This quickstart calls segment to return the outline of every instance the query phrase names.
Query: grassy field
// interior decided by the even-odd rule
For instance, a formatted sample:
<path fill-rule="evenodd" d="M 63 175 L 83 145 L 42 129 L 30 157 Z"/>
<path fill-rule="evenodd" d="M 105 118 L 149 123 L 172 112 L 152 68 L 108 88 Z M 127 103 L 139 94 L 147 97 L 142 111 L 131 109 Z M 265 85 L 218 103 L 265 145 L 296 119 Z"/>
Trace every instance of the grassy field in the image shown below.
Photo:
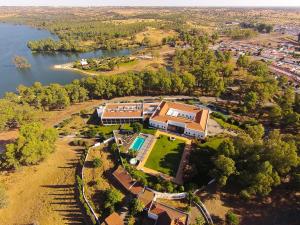
<path fill-rule="evenodd" d="M 208 139 L 208 141 L 200 145 L 200 146 L 204 148 L 206 147 L 217 150 L 217 149 L 222 142 L 227 138 L 224 137 L 212 137 Z"/>
<path fill-rule="evenodd" d="M 158 171 L 171 176 L 175 176 L 184 150 L 185 142 L 181 140 L 178 140 L 170 141 L 168 136 L 161 135 L 157 141 L 156 142 L 145 164 L 145 167 Z"/>
<path fill-rule="evenodd" d="M 14 173 L 0 174 L 0 180 L 6 188 L 9 199 L 9 204 L 7 208 L 0 210 L 0 224 L 14 225 L 21 224 L 63 225 L 66 224 L 84 224 L 84 220 L 80 209 L 77 204 L 74 187 L 75 183 L 75 172 L 80 153 L 82 149 L 81 147 L 71 146 L 68 143 L 72 140 L 67 138 L 57 140 L 57 150 L 39 165 L 26 167 L 21 168 Z"/>
<path fill-rule="evenodd" d="M 169 37 L 173 37 L 177 35 L 178 34 L 174 31 L 172 30 L 166 31 L 168 30 L 163 30 L 152 28 L 149 27 L 146 31 L 138 33 L 135 37 L 136 37 L 136 41 L 141 42 L 145 39 L 143 38 L 148 38 L 148 41 L 149 39 L 151 45 L 156 45 L 161 44 L 163 38 Z"/>

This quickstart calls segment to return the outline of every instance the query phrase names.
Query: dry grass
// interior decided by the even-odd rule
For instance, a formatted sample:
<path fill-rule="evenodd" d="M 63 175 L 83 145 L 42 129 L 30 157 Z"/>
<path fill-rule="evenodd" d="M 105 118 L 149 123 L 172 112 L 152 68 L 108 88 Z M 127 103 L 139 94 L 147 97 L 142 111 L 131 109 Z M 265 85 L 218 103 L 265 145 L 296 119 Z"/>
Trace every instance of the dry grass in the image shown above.
<path fill-rule="evenodd" d="M 80 130 L 85 126 L 85 122 L 83 118 L 82 117 L 78 115 L 73 115 L 66 125 L 61 128 L 60 127 L 60 132 L 64 133 L 65 134 L 75 134 L 79 133 Z"/>
<path fill-rule="evenodd" d="M 74 190 L 75 178 L 75 168 L 79 158 L 79 154 L 81 150 L 77 147 L 72 147 L 68 145 L 70 139 L 60 139 L 57 143 L 57 150 L 46 160 L 39 165 L 28 167 L 24 167 L 14 173 L 0 174 L 0 182 L 4 182 L 9 198 L 9 203 L 8 207 L 0 211 L 1 224 L 13 225 L 16 224 L 30 224 L 34 222 L 45 225 L 56 225 L 68 224 L 83 221 L 81 212 L 76 203 Z"/>
<path fill-rule="evenodd" d="M 112 161 L 110 152 L 108 152 L 106 148 L 98 147 L 100 148 L 96 148 L 90 149 L 89 154 L 87 160 L 85 164 L 84 172 L 85 190 L 87 197 L 94 207 L 99 216 L 101 217 L 100 210 L 104 205 L 100 204 L 104 202 L 103 196 L 104 198 L 104 192 L 108 189 L 112 187 L 107 179 L 104 174 L 109 171 L 113 169 L 114 165 L 113 161 Z M 101 159 L 102 165 L 98 168 L 93 167 L 92 163 L 95 158 Z"/>
<path fill-rule="evenodd" d="M 140 42 L 141 43 L 144 39 L 145 37 L 149 38 L 151 45 L 156 45 L 161 44 L 163 38 L 169 37 L 170 36 L 172 37 L 177 35 L 176 31 L 170 30 L 169 31 L 157 29 L 149 27 L 148 27 L 146 31 L 138 33 L 135 37 L 136 37 L 136 41 Z"/>

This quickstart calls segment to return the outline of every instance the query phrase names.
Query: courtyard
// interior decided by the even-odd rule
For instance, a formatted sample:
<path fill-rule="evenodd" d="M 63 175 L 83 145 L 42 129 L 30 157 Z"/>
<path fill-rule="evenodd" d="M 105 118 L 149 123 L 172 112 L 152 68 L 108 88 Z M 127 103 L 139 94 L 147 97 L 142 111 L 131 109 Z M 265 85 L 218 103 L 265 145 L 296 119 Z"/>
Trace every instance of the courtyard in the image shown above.
<path fill-rule="evenodd" d="M 170 136 L 164 135 L 159 133 L 156 141 L 144 165 L 144 167 L 151 169 L 172 177 L 175 177 L 185 148 L 186 141 L 176 138 L 174 139 L 176 140 L 170 140 Z"/>

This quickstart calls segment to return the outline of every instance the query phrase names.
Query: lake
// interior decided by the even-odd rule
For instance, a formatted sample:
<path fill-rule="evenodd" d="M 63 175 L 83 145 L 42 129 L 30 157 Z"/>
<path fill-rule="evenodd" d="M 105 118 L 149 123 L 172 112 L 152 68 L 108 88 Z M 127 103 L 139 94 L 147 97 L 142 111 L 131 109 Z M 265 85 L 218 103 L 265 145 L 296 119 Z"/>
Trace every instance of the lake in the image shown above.
<path fill-rule="evenodd" d="M 51 66 L 58 64 L 62 64 L 74 61 L 82 58 L 86 58 L 104 56 L 113 56 L 126 55 L 130 54 L 130 50 L 106 51 L 99 50 L 94 52 L 76 54 L 72 53 L 69 54 L 65 53 L 32 53 L 27 46 L 27 42 L 30 40 L 34 40 L 48 38 L 50 37 L 57 40 L 56 36 L 45 30 L 39 30 L 28 26 L 0 23 L 0 97 L 3 97 L 4 93 L 10 91 L 15 92 L 17 87 L 21 84 L 28 86 L 32 85 L 34 82 L 38 81 L 44 84 L 56 83 L 63 84 L 69 83 L 73 80 L 82 78 L 83 75 L 70 71 L 53 70 Z M 15 55 L 25 56 L 31 65 L 31 68 L 26 70 L 18 70 L 12 62 L 12 60 Z"/>

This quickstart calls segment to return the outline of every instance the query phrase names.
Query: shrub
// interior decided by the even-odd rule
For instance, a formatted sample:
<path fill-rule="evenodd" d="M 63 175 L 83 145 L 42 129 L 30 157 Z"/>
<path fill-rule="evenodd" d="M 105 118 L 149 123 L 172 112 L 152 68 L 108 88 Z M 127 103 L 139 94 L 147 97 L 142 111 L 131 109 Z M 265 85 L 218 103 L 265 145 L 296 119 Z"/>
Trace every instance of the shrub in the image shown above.
<path fill-rule="evenodd" d="M 251 197 L 250 193 L 246 190 L 242 190 L 240 193 L 240 197 L 245 200 L 247 200 L 251 199 Z"/>
<path fill-rule="evenodd" d="M 102 166 L 102 160 L 99 158 L 95 158 L 93 161 L 93 166 L 94 168 L 98 168 Z"/>
<path fill-rule="evenodd" d="M 139 199 L 135 198 L 130 202 L 129 210 L 131 215 L 133 215 L 133 216 L 138 214 L 142 212 L 145 207 L 145 206 Z"/>
<path fill-rule="evenodd" d="M 238 216 L 234 213 L 231 211 L 229 211 L 226 215 L 226 220 L 227 224 L 232 225 L 238 225 L 240 221 L 239 220 Z"/>
<path fill-rule="evenodd" d="M 131 127 L 132 127 L 134 132 L 137 133 L 138 133 L 143 129 L 143 125 L 140 123 L 136 122 L 132 124 Z"/>

